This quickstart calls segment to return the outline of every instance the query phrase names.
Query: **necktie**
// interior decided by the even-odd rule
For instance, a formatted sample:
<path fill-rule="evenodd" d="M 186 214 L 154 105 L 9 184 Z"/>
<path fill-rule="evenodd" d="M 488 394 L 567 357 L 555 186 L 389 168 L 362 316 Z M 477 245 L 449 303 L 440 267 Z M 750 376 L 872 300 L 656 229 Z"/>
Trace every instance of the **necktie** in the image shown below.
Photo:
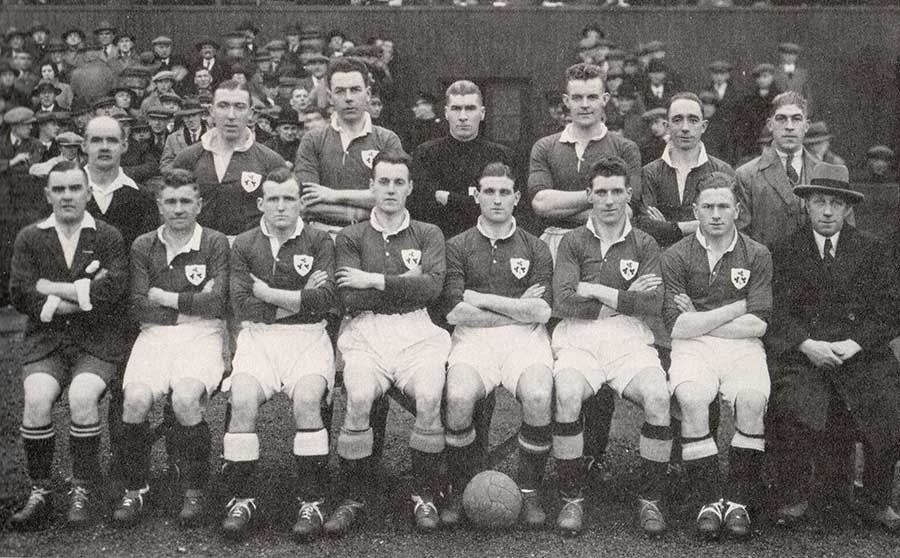
<path fill-rule="evenodd" d="M 793 186 L 799 184 L 800 178 L 797 172 L 794 168 L 792 164 L 794 153 L 788 153 L 785 163 L 786 172 L 790 182 Z"/>
<path fill-rule="evenodd" d="M 833 264 L 835 259 L 832 253 L 833 246 L 831 238 L 826 238 L 824 243 L 823 252 L 823 260 L 826 266 L 829 267 Z"/>

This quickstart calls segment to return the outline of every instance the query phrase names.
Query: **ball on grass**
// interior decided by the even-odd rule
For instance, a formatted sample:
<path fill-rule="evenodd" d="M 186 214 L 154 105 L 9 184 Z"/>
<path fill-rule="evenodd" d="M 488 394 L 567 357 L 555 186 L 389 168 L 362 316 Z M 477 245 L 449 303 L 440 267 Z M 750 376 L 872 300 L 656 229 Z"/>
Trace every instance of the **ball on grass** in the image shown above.
<path fill-rule="evenodd" d="M 466 515 L 473 524 L 484 529 L 492 529 L 509 528 L 516 524 L 522 505 L 522 497 L 519 489 L 515 482 L 508 476 L 498 471 L 488 470 L 480 473 L 473 477 L 466 487 L 463 493 L 463 504 Z"/>

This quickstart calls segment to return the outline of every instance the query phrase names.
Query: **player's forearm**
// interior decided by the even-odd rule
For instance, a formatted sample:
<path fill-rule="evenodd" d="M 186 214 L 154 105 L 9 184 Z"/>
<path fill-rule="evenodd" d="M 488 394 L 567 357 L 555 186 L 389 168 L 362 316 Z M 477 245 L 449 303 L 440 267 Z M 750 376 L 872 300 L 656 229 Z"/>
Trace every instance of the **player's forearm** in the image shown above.
<path fill-rule="evenodd" d="M 745 314 L 710 331 L 708 335 L 716 337 L 735 339 L 754 338 L 761 338 L 765 333 L 767 329 L 767 323 L 756 315 L 750 314 Z"/>
<path fill-rule="evenodd" d="M 369 210 L 374 206 L 374 197 L 369 189 L 334 189 L 333 192 L 334 199 L 329 203 L 341 205 L 349 205 L 357 208 L 361 208 Z"/>
<path fill-rule="evenodd" d="M 743 299 L 711 310 L 700 312 L 683 312 L 677 318 L 673 327 L 671 337 L 677 339 L 686 339 L 698 337 L 707 334 L 714 329 L 746 313 L 746 303 Z"/>
<path fill-rule="evenodd" d="M 614 309 L 618 309 L 619 294 L 619 290 L 603 285 L 594 283 L 580 282 L 578 286 L 578 292 L 583 294 L 598 301 L 602 304 Z"/>
<path fill-rule="evenodd" d="M 317 220 L 324 220 L 349 224 L 361 221 L 367 219 L 369 215 L 369 209 L 347 205 L 321 203 L 305 207 L 304 214 L 305 219 L 314 221 Z"/>
<path fill-rule="evenodd" d="M 519 323 L 545 323 L 549 320 L 551 309 L 543 299 L 535 298 L 513 298 L 490 294 L 478 293 L 476 306 L 484 310 L 504 315 Z"/>
<path fill-rule="evenodd" d="M 459 325 L 475 327 L 497 327 L 519 323 L 515 320 L 507 316 L 486 310 L 464 302 L 459 302 L 447 316 L 447 321 L 453 325 Z"/>
<path fill-rule="evenodd" d="M 267 303 L 288 311 L 295 314 L 301 310 L 302 291 L 296 291 L 272 288 L 268 287 L 259 294 L 259 298 Z"/>
<path fill-rule="evenodd" d="M 590 209 L 590 205 L 584 191 L 578 191 L 572 192 L 548 189 L 544 189 L 536 193 L 532 201 L 532 206 L 536 214 L 541 217 L 550 218 L 564 218 L 576 215 Z"/>

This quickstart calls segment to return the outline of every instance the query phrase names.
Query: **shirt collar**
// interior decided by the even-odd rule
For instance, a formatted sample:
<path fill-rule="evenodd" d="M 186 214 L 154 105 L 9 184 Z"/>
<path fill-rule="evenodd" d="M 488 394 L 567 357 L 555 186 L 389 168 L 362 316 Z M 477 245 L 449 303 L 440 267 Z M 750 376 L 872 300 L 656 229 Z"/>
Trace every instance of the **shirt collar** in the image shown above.
<path fill-rule="evenodd" d="M 43 229 L 58 228 L 59 226 L 54 212 L 47 219 L 37 224 L 37 228 Z M 88 212 L 86 210 L 79 228 L 82 229 L 87 228 L 96 230 L 96 222 L 92 215 Z"/>
<path fill-rule="evenodd" d="M 194 230 L 191 238 L 188 243 L 176 252 L 171 252 L 172 248 L 165 238 L 163 233 L 165 225 L 160 226 L 157 230 L 157 236 L 160 242 L 166 246 L 167 250 L 167 259 L 169 264 L 178 254 L 185 253 L 192 251 L 200 251 L 202 235 L 202 228 L 200 224 L 195 224 Z"/>
<path fill-rule="evenodd" d="M 619 238 L 614 241 L 609 245 L 612 245 L 624 241 L 627 236 L 632 232 L 632 226 L 630 222 L 630 219 L 626 219 L 625 225 L 622 233 Z M 606 242 L 598 235 L 593 223 L 593 219 L 589 217 L 586 222 L 585 226 L 596 238 L 602 242 Z"/>
<path fill-rule="evenodd" d="M 104 188 L 97 185 L 91 176 L 89 168 L 86 166 L 84 170 L 87 176 L 89 186 L 93 189 L 97 189 L 103 192 L 109 193 L 123 187 L 129 187 L 139 191 L 139 188 L 134 180 L 127 176 L 121 166 L 119 167 L 117 176 L 109 185 Z"/>
<path fill-rule="evenodd" d="M 508 232 L 502 236 L 491 236 L 488 231 L 484 228 L 483 223 L 483 219 L 480 215 L 477 221 L 476 227 L 480 233 L 488 239 L 492 241 L 503 240 L 507 239 L 513 236 L 516 231 L 517 226 L 516 221 L 514 217 L 512 217 L 512 226 Z"/>
<path fill-rule="evenodd" d="M 699 143 L 700 149 L 697 161 L 690 168 L 692 169 L 697 168 L 705 164 L 709 161 L 707 152 L 702 141 Z M 667 143 L 663 151 L 661 158 L 667 165 L 673 168 L 677 167 L 672 163 L 670 155 L 670 144 Z"/>
<path fill-rule="evenodd" d="M 288 240 L 298 237 L 302 232 L 305 226 L 302 217 L 298 217 L 297 225 L 294 232 Z M 263 235 L 269 238 L 276 238 L 268 230 L 267 226 L 263 217 L 260 222 L 260 228 Z"/>
<path fill-rule="evenodd" d="M 574 125 L 570 123 L 565 127 L 560 136 L 558 141 L 561 143 L 577 143 L 578 140 L 575 138 L 573 133 Z M 608 130 L 605 124 L 601 124 L 601 128 L 599 132 L 587 141 L 599 141 L 606 137 Z"/>
<path fill-rule="evenodd" d="M 707 240 L 698 227 L 695 234 L 698 241 L 703 248 L 707 251 L 709 251 L 710 247 Z M 739 234 L 735 226 L 733 240 L 725 251 L 724 253 L 732 252 L 736 245 L 739 235 Z"/>
<path fill-rule="evenodd" d="M 366 111 L 363 116 L 364 124 L 361 132 L 353 137 L 359 137 L 367 135 L 372 132 L 373 124 L 372 125 L 371 115 Z M 339 126 L 336 112 L 331 115 L 330 124 L 333 130 L 337 131 L 339 133 L 348 133 Z"/>
<path fill-rule="evenodd" d="M 212 128 L 202 135 L 200 139 L 202 147 L 206 150 L 216 154 L 220 154 L 225 152 L 223 141 L 221 139 L 219 130 Z M 255 136 L 252 131 L 248 129 L 248 133 L 245 141 L 234 148 L 234 152 L 241 152 L 249 150 L 253 144 Z"/>
<path fill-rule="evenodd" d="M 383 238 L 386 238 L 391 235 L 396 235 L 410 227 L 410 215 L 408 210 L 404 210 L 404 218 L 399 228 L 392 233 L 387 233 L 385 229 L 377 220 L 375 211 L 373 210 L 370 214 L 370 224 L 375 231 L 382 233 Z"/>
<path fill-rule="evenodd" d="M 818 231 L 813 230 L 814 239 L 817 245 L 820 256 L 824 257 L 824 246 L 826 239 L 830 239 L 832 244 L 832 248 L 836 255 L 836 249 L 839 241 L 840 231 L 829 237 L 826 237 L 817 232 Z"/>

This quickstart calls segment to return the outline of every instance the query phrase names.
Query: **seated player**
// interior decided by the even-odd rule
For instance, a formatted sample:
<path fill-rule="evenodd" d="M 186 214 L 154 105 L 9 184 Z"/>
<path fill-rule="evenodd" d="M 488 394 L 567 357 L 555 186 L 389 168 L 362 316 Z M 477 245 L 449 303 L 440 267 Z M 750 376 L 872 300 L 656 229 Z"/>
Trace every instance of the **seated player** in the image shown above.
<path fill-rule="evenodd" d="M 158 230 L 138 236 L 131 249 L 131 298 L 133 315 L 141 325 L 141 331 L 132 349 L 123 380 L 124 395 L 121 466 L 126 491 L 114 514 L 114 521 L 133 524 L 143 515 L 144 497 L 149 490 L 150 459 L 153 439 L 147 417 L 154 403 L 170 395 L 176 423 L 168 435 L 167 445 L 179 472 L 183 499 L 179 519 L 185 524 L 193 524 L 200 518 L 203 510 L 202 491 L 206 484 L 210 465 L 210 430 L 204 418 L 204 408 L 209 396 L 219 385 L 224 369 L 223 352 L 224 310 L 227 299 L 229 245 L 222 233 L 201 226 L 195 221 L 202 207 L 198 186 L 191 172 L 178 169 L 167 175 L 155 198 L 164 223 Z"/>
<path fill-rule="evenodd" d="M 255 471 L 259 457 L 259 439 L 255 431 L 259 407 L 280 391 L 293 400 L 293 417 L 297 429 L 293 441 L 297 475 L 298 518 L 293 528 L 295 535 L 304 539 L 317 536 L 322 532 L 323 515 L 320 509 L 327 485 L 328 432 L 324 425 L 321 409 L 323 400 L 330 395 L 334 382 L 334 360 L 332 347 L 325 329 L 325 319 L 334 302 L 333 268 L 334 252 L 332 240 L 327 233 L 307 226 L 300 217 L 300 187 L 290 171 L 285 168 L 270 172 L 262 183 L 258 205 L 263 215 L 259 226 L 236 237 L 231 253 L 230 294 L 235 320 L 241 324 L 229 383 L 232 413 L 223 442 L 225 462 L 224 476 L 225 490 L 231 497 L 222 528 L 227 536 L 236 538 L 245 534 L 256 507 Z"/>
<path fill-rule="evenodd" d="M 446 525 L 458 524 L 462 516 L 462 493 L 471 478 L 483 468 L 484 446 L 476 441 L 473 419 L 474 405 L 502 384 L 522 405 L 523 421 L 518 434 L 519 462 L 517 481 L 523 496 L 522 520 L 530 527 L 541 527 L 546 519 L 538 493 L 552 442 L 550 425 L 553 382 L 552 372 L 553 358 L 545 325 L 551 314 L 552 258 L 546 243 L 518 227 L 512 212 L 520 199 L 511 168 L 499 161 L 483 168 L 476 197 L 481 213 L 476 225 L 447 242 L 447 275 L 444 291 L 448 323 L 455 325 L 448 365 L 445 418 L 446 426 L 446 456 L 452 490 L 447 505 L 441 512 L 441 522 Z"/>
<path fill-rule="evenodd" d="M 369 186 L 376 202 L 370 220 L 344 228 L 336 238 L 336 279 L 344 309 L 351 316 L 337 342 L 345 362 L 344 382 L 347 393 L 347 410 L 338 440 L 337 450 L 341 458 L 341 487 L 344 491 L 344 500 L 325 524 L 326 533 L 337 536 L 347 532 L 361 515 L 374 478 L 373 457 L 373 431 L 370 424 L 371 405 L 393 386 L 415 400 L 416 417 L 409 441 L 415 487 L 413 496 L 415 524 L 421 530 L 434 530 L 440 525 L 434 499 L 438 490 L 440 462 L 445 443 L 440 411 L 445 377 L 445 365 L 450 346 L 449 334 L 431 322 L 425 307 L 440 297 L 445 271 L 445 252 L 443 235 L 436 226 L 411 220 L 404 204 L 413 187 L 409 177 L 409 156 L 381 151 L 372 161 L 373 177 Z"/>
<path fill-rule="evenodd" d="M 663 254 L 662 264 L 665 287 L 664 318 L 672 338 L 671 365 L 669 371 L 669 388 L 674 394 L 682 414 L 681 434 L 684 469 L 697 495 L 705 503 L 696 520 L 698 533 L 706 538 L 717 538 L 723 529 L 736 538 L 750 535 L 750 518 L 746 508 L 758 479 L 765 448 L 764 416 L 770 389 L 770 381 L 761 337 L 765 333 L 772 306 L 772 263 L 768 249 L 736 230 L 734 223 L 741 209 L 737 202 L 734 177 L 715 171 L 699 183 L 694 213 L 699 222 L 699 229 L 672 246 Z M 736 429 L 729 453 L 730 472 L 723 498 L 719 491 L 718 447 L 709 430 L 708 415 L 709 404 L 719 395 L 734 408 Z"/>
<path fill-rule="evenodd" d="M 54 212 L 46 220 L 25 227 L 16 237 L 11 265 L 10 294 L 15 309 L 29 318 L 22 355 L 23 368 L 24 404 L 21 430 L 32 488 L 28 501 L 10 520 L 14 529 L 36 528 L 51 516 L 51 478 L 56 440 L 52 419 L 53 405 L 67 386 L 71 419 L 69 442 L 72 476 L 67 519 L 70 525 L 79 526 L 90 522 L 92 492 L 101 479 L 99 456 L 101 427 L 98 406 L 110 380 L 127 354 L 128 346 L 123 334 L 122 317 L 126 311 L 127 257 L 121 235 L 115 228 L 92 217 L 85 209 L 91 196 L 85 172 L 74 162 L 64 161 L 54 166 L 47 178 L 45 194 Z"/>
<path fill-rule="evenodd" d="M 643 407 L 645 419 L 640 436 L 641 473 L 643 478 L 639 496 L 639 520 L 641 528 L 649 534 L 661 534 L 667 526 L 660 507 L 672 445 L 670 428 L 669 401 L 665 375 L 656 352 L 653 333 L 641 316 L 660 314 L 662 294 L 658 246 L 651 236 L 631 226 L 626 210 L 633 191 L 627 185 L 627 165 L 621 158 L 605 156 L 597 160 L 590 171 L 586 197 L 593 207 L 586 224 L 567 233 L 560 243 L 553 279 L 554 314 L 563 320 L 554 329 L 552 345 L 555 356 L 554 377 L 556 403 L 553 448 L 560 480 L 563 505 L 557 520 L 558 529 L 565 534 L 579 534 L 583 527 L 583 498 L 584 470 L 581 464 L 584 445 L 583 427 L 580 421 L 582 403 L 607 384 L 623 398 Z"/>

